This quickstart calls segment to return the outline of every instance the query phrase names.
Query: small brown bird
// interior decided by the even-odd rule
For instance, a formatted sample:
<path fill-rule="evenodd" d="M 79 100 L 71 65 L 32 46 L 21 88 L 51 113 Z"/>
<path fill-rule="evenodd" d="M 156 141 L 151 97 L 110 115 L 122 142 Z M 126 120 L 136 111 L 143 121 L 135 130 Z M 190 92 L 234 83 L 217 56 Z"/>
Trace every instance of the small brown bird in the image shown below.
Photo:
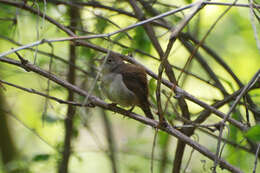
<path fill-rule="evenodd" d="M 119 57 L 114 55 L 110 55 L 105 63 L 102 73 L 103 73 L 102 84 L 102 89 L 106 96 L 113 102 L 122 106 L 132 106 L 132 110 L 135 105 L 139 106 L 143 111 L 147 117 L 153 119 L 153 116 L 150 109 L 150 105 L 148 99 L 148 87 L 146 74 L 144 69 L 140 66 L 135 65 L 126 63 Z"/>

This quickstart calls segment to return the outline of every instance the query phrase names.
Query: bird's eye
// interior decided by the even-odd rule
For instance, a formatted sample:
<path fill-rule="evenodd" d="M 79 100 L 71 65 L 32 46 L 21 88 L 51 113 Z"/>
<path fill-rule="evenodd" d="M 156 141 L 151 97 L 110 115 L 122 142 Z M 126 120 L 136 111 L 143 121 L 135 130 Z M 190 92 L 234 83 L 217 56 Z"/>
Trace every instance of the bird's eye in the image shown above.
<path fill-rule="evenodd" d="M 106 60 L 110 63 L 112 62 L 112 59 L 110 59 Z"/>

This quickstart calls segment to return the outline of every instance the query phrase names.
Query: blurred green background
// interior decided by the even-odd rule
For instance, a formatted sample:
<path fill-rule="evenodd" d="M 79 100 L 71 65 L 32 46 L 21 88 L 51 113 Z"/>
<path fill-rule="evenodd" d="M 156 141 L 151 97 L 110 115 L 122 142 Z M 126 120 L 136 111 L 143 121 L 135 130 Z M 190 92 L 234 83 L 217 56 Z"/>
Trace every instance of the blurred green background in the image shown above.
<path fill-rule="evenodd" d="M 63 122 L 66 117 L 67 105 L 48 100 L 47 111 L 45 111 L 45 98 L 35 95 L 5 85 L 1 89 L 1 110 L 1 116 L 5 116 L 13 144 L 14 159 L 6 165 L 0 161 L 0 173 L 11 172 L 57 172 L 57 165 L 62 157 L 59 153 L 63 145 L 64 135 L 64 127 Z M 205 41 L 206 44 L 219 54 L 241 81 L 246 84 L 260 68 L 260 58 L 250 19 L 249 8 L 233 7 L 220 21 Z M 97 107 L 89 109 L 78 107 L 73 123 L 75 128 L 73 132 L 72 151 L 69 166 L 70 173 L 79 173 L 102 172 L 107 173 L 112 172 L 109 156 L 109 150 L 103 116 L 104 111 Z M 121 115 L 105 111 L 113 134 L 116 152 L 118 172 L 130 173 L 135 172 L 149 172 L 152 146 L 154 135 L 154 129 L 129 118 L 125 118 Z M 10 42 L 7 38 L 23 44 L 28 44 L 43 39 L 51 39 L 69 36 L 52 24 L 20 8 L 4 4 L 0 2 L 0 53 L 5 52 L 18 46 Z M 135 52 L 134 49 L 139 49 L 156 57 L 158 56 L 143 28 L 137 27 L 127 32 L 132 39 L 125 34 L 121 33 L 111 37 L 112 40 L 128 46 L 130 48 L 122 48 L 103 39 L 91 39 L 91 43 L 125 54 L 132 53 L 137 60 L 156 73 L 158 72 L 159 62 Z M 123 28 L 135 23 L 136 19 L 107 10 L 85 6 L 80 9 L 80 20 L 77 35 L 84 35 L 89 34 L 81 30 L 91 33 L 109 33 L 119 29 L 101 16 L 106 18 Z M 32 72 L 27 72 L 20 68 L 0 62 L 0 78 L 14 84 L 46 93 L 47 83 L 46 79 Z M 98 63 L 94 62 L 94 58 L 100 58 L 102 54 L 89 48 L 78 46 L 76 50 L 77 54 L 77 65 L 92 74 L 88 76 L 77 71 L 76 85 L 89 91 L 93 83 Z M 219 16 L 228 7 L 208 5 L 198 14 L 184 30 L 200 40 Z M 207 103 L 213 103 L 214 100 L 224 99 L 219 90 L 190 76 L 185 75 L 186 79 L 181 87 L 186 91 Z M 166 168 L 165 172 L 171 172 L 177 138 L 169 137 L 165 132 L 159 132 L 155 150 L 154 163 L 154 172 L 160 172 L 162 151 L 167 144 L 167 155 Z M 238 167 L 245 172 L 252 172 L 254 165 L 254 155 L 227 145 L 222 156 L 230 163 Z M 47 1 L 47 5 L 45 7 L 43 1 L 34 3 L 28 0 L 27 4 L 35 9 L 39 8 L 43 12 L 65 26 L 69 26 L 68 6 Z M 219 78 L 226 89 L 230 94 L 240 88 L 224 69 L 207 54 L 201 50 L 200 52 Z M 214 163 L 196 151 L 192 156 L 187 172 L 209 172 Z M 70 42 L 62 42 L 52 43 L 53 49 L 47 44 L 37 46 L 38 50 L 54 54 L 68 61 Z M 170 63 L 182 68 L 190 54 L 178 40 L 174 45 L 169 59 Z M 217 141 L 201 131 L 196 131 L 193 138 L 213 152 L 216 150 Z M 68 69 L 67 65 L 54 59 L 52 66 L 52 73 L 65 80 Z M 66 100 L 68 94 L 67 90 L 51 81 L 49 95 Z M 166 49 L 170 33 L 165 29 L 156 26 L 155 30 L 163 49 Z M 127 1 L 100 1 L 100 3 L 117 8 L 123 9 L 132 13 L 132 9 Z M 210 79 L 197 61 L 193 60 L 189 71 L 209 81 Z M 49 70 L 50 57 L 37 52 L 36 65 L 44 69 Z M 234 141 L 246 145 L 241 132 L 231 126 L 229 139 Z M 182 13 L 165 17 L 172 25 L 176 25 L 183 17 Z M 20 54 L 33 64 L 35 51 L 21 50 Z M 189 110 L 195 117 L 203 109 L 199 106 L 188 101 Z M 254 101 L 259 107 L 260 99 L 260 89 L 249 92 Z M 163 0 L 158 2 L 180 6 L 188 5 L 189 1 L 179 1 L 175 2 Z M 162 13 L 174 8 L 173 7 L 156 4 L 152 6 Z M 182 170 L 188 161 L 192 148 L 186 147 Z M 244 107 L 240 106 L 232 116 L 239 114 L 245 117 Z M 151 99 L 156 97 L 152 86 L 157 82 L 150 80 Z M 212 115 L 207 121 L 208 125 L 220 119 Z M 219 109 L 224 112 L 228 111 L 229 107 L 227 105 Z M 98 95 L 99 81 L 95 88 L 94 95 Z M 143 115 L 139 108 L 135 108 L 134 112 Z M 255 19 L 258 33 L 259 38 L 259 22 Z M 84 98 L 76 96 L 77 101 L 82 102 Z M 15 54 L 10 54 L 10 58 L 18 59 Z M 184 10 L 185 16 L 189 14 L 190 10 Z M 46 119 L 42 122 L 42 116 L 45 112 Z M 218 172 L 228 172 L 219 168 Z M 8 138 L 1 138 L 2 143 Z M 260 171 L 259 163 L 256 172 Z M 181 73 L 175 69 L 176 75 Z M 241 0 L 240 3 L 248 3 Z"/>

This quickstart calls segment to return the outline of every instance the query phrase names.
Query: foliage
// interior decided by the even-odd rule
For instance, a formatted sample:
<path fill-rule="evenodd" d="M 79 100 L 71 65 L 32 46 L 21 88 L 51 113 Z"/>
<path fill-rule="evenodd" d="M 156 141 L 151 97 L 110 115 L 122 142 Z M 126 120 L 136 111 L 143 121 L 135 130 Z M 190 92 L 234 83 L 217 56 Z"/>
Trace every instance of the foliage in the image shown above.
<path fill-rule="evenodd" d="M 247 92 L 242 93 L 242 89 L 259 71 L 260 59 L 255 37 L 259 34 L 259 5 L 254 8 L 254 24 L 258 33 L 253 33 L 248 4 L 241 6 L 235 5 L 219 20 L 207 36 L 205 35 L 220 15 L 229 7 L 228 3 L 219 4 L 208 1 L 195 14 L 189 22 L 189 17 L 194 8 L 190 8 L 193 1 L 189 0 L 181 1 L 147 0 L 133 1 L 114 0 L 110 1 L 29 1 L 0 0 L 0 54 L 8 52 L 13 48 L 22 48 L 16 52 L 20 55 L 13 53 L 0 57 L 0 89 L 5 97 L 4 116 L 8 116 L 8 123 L 17 152 L 14 149 L 16 156 L 8 164 L 0 164 L 0 173 L 14 169 L 30 172 L 107 172 L 149 172 L 152 164 L 154 172 L 202 172 L 214 165 L 214 159 L 210 156 L 219 157 L 216 153 L 218 146 L 224 147 L 220 156 L 232 166 L 245 172 L 253 172 L 256 147 L 260 139 L 259 111 L 260 95 L 260 82 L 259 76 Z M 143 65 L 147 73 L 150 106 L 156 120 L 160 114 L 157 106 L 161 105 L 168 126 L 157 126 L 160 130 L 154 144 L 154 133 L 157 122 L 140 116 L 144 114 L 138 106 L 133 109 L 134 117 L 126 107 L 116 107 L 105 98 L 100 88 L 102 58 L 108 53 L 115 53 L 130 63 Z M 225 126 L 222 137 L 227 140 L 219 140 L 221 122 L 230 110 L 239 94 L 243 96 L 232 111 L 229 118 L 224 120 Z M 177 8 L 181 11 L 143 24 L 148 19 L 169 12 Z M 183 21 L 187 21 L 175 39 L 170 39 L 176 28 L 180 28 Z M 227 172 L 226 164 L 218 162 L 217 172 Z M 160 71 L 163 82 L 158 94 Z M 20 47 L 23 45 L 32 45 L 27 49 Z M 1 163 L 4 159 L 4 152 L 1 152 Z M 101 37 L 101 34 L 110 34 L 114 35 Z M 91 93 L 90 97 L 86 97 L 85 92 Z M 31 46 L 38 41 L 43 41 L 39 44 Z M 170 48 L 168 56 L 164 53 Z M 158 103 L 159 93 L 162 101 Z M 255 171 L 259 171 L 259 163 Z M 22 63 L 18 69 L 16 65 Z M 37 70 L 27 69 L 31 67 Z M 44 77 L 43 72 L 47 72 Z"/>
<path fill-rule="evenodd" d="M 251 141 L 258 142 L 260 141 L 260 125 L 256 125 L 252 127 L 245 133 L 245 136 L 251 140 Z"/>

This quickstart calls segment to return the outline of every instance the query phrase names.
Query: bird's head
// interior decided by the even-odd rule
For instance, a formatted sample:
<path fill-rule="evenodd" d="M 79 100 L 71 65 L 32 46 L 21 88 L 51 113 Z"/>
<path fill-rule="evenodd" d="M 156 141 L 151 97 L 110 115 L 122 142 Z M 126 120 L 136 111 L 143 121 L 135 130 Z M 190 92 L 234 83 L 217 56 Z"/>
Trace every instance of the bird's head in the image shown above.
<path fill-rule="evenodd" d="M 110 55 L 111 56 L 107 57 L 106 61 L 102 70 L 105 74 L 106 73 L 113 72 L 119 65 L 124 64 L 123 60 L 119 57 L 118 56 L 114 56 Z M 104 58 L 103 58 L 104 60 L 106 59 Z"/>

